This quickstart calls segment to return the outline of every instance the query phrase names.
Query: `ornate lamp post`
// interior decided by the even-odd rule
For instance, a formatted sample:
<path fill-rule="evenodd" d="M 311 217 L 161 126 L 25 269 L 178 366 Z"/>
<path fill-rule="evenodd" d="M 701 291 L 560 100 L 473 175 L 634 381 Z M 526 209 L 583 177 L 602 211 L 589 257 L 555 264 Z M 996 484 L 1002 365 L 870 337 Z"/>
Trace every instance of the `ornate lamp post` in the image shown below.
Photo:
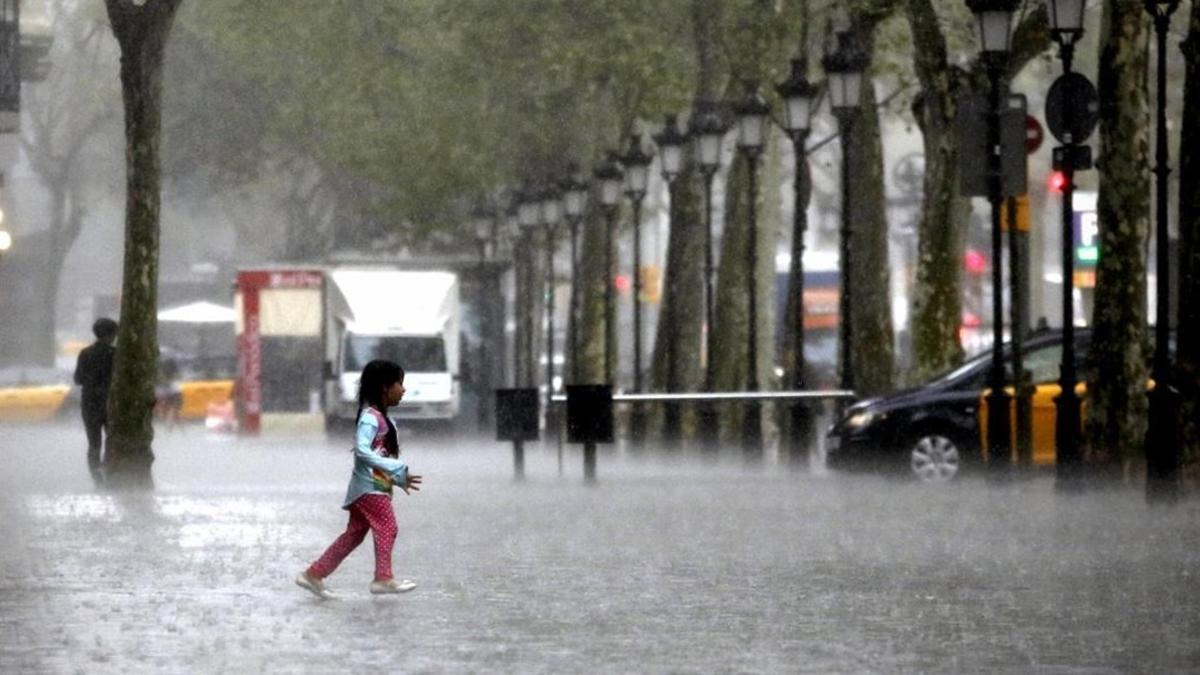
<path fill-rule="evenodd" d="M 988 408 L 991 421 L 988 425 L 988 466 L 992 477 L 1008 475 L 1011 438 L 1009 423 L 1010 398 L 1005 388 L 1007 379 L 1003 351 L 1002 243 L 1001 204 L 1003 197 L 1002 149 L 1000 124 L 1003 98 L 1002 78 L 1009 54 L 1011 38 L 1011 17 L 1020 0 L 966 0 L 967 7 L 977 16 L 984 60 L 990 84 L 988 127 L 988 197 L 991 207 L 993 333 L 992 360 L 988 377 Z"/>
<path fill-rule="evenodd" d="M 839 124 L 842 153 L 841 181 L 842 199 L 839 262 L 841 274 L 841 286 L 839 298 L 839 314 L 841 373 L 841 388 L 847 390 L 854 389 L 854 379 L 852 301 L 853 293 L 851 256 L 853 237 L 853 226 L 848 207 L 850 191 L 849 164 L 847 160 L 854 126 L 859 116 L 862 80 L 868 63 L 868 56 L 854 46 L 850 33 L 837 33 L 837 48 L 823 58 L 823 66 L 827 74 L 831 106 Z"/>
<path fill-rule="evenodd" d="M 477 418 L 478 431 L 486 430 L 489 407 L 488 396 L 492 387 L 491 368 L 488 356 L 491 304 L 488 297 L 489 291 L 494 285 L 487 283 L 487 260 L 489 243 L 495 246 L 496 232 L 496 220 L 493 212 L 481 201 L 471 212 L 471 227 L 478 247 L 479 259 L 477 296 L 476 300 L 480 329 L 480 340 L 475 371 L 475 383 L 478 389 L 479 404 Z"/>
<path fill-rule="evenodd" d="M 1062 145 L 1054 149 L 1054 168 L 1063 174 L 1061 217 L 1062 309 L 1063 343 L 1059 383 L 1062 391 L 1055 401 L 1057 409 L 1056 432 L 1056 486 L 1060 489 L 1077 488 L 1082 462 L 1079 439 L 1080 425 L 1080 399 L 1075 390 L 1076 380 L 1073 279 L 1074 271 L 1073 210 L 1074 174 L 1077 169 L 1086 169 L 1091 167 L 1090 147 L 1076 145 L 1085 138 L 1076 137 L 1076 129 L 1068 127 L 1062 135 Z M 1084 76 L 1072 74 L 1073 48 L 1083 34 L 1083 17 L 1085 0 L 1050 0 L 1047 4 L 1051 36 L 1058 44 L 1064 75 L 1055 84 Z M 1066 113 L 1078 118 L 1075 105 L 1066 106 Z"/>
<path fill-rule="evenodd" d="M 748 84 L 745 96 L 736 106 L 734 111 L 737 119 L 737 148 L 746 156 L 748 165 L 748 241 L 746 250 L 748 321 L 747 365 L 748 369 L 747 390 L 753 392 L 760 390 L 758 371 L 757 284 L 758 280 L 757 229 L 757 165 L 764 146 L 768 120 L 769 107 L 759 94 L 757 83 Z M 762 454 L 762 434 L 761 401 L 753 398 L 747 402 L 743 419 L 743 448 L 748 459 L 760 459 Z"/>
<path fill-rule="evenodd" d="M 571 365 L 571 381 L 576 384 L 579 379 L 579 358 L 577 330 L 578 299 L 579 295 L 578 280 L 578 241 L 579 227 L 586 208 L 588 192 L 588 185 L 579 175 L 578 166 L 572 165 L 567 177 L 559 186 L 563 196 L 563 208 L 570 231 L 571 287 L 568 316 L 568 334 L 569 358 Z"/>
<path fill-rule="evenodd" d="M 630 139 L 630 143 L 626 153 L 620 158 L 625 170 L 625 192 L 633 206 L 633 280 L 634 302 L 633 325 L 633 390 L 636 394 L 643 390 L 642 383 L 641 347 L 642 329 L 641 239 L 640 234 L 641 206 L 647 191 L 649 166 L 653 158 L 642 150 L 640 134 L 633 134 Z M 632 440 L 641 442 L 645 436 L 645 406 L 635 402 L 632 407 L 630 436 Z"/>
<path fill-rule="evenodd" d="M 604 381 L 609 384 L 616 379 L 614 370 L 616 351 L 614 280 L 613 275 L 613 241 L 623 182 L 623 173 L 615 153 L 610 152 L 606 160 L 594 172 L 594 177 L 599 186 L 600 202 L 605 215 L 605 254 L 604 337 Z"/>
<path fill-rule="evenodd" d="M 811 115 L 817 89 L 805 76 L 806 65 L 803 59 L 792 59 L 790 78 L 776 86 L 776 90 L 785 103 L 785 128 L 792 141 L 795 159 L 793 228 L 790 270 L 792 297 L 789 302 L 794 309 L 793 324 L 790 328 L 792 337 L 791 389 L 799 391 L 807 388 L 806 375 L 804 320 L 804 272 L 803 261 L 810 179 L 805 148 L 811 125 Z M 797 399 L 790 406 L 791 445 L 790 460 L 796 464 L 807 464 L 813 423 L 811 409 L 805 401 Z"/>
<path fill-rule="evenodd" d="M 1154 502 L 1174 502 L 1180 497 L 1181 461 L 1181 443 L 1178 416 L 1181 396 L 1171 380 L 1171 356 L 1169 351 L 1170 311 L 1170 254 L 1168 224 L 1168 178 L 1170 173 L 1166 113 L 1166 42 L 1172 14 L 1178 7 L 1178 0 L 1144 0 L 1145 7 L 1154 19 L 1157 42 L 1156 158 L 1154 172 L 1156 179 L 1156 321 L 1155 348 L 1151 376 L 1156 385 L 1149 395 L 1149 411 L 1145 445 L 1147 468 L 1147 500 Z"/>
<path fill-rule="evenodd" d="M 556 242 L 556 231 L 562 214 L 561 194 L 556 188 L 547 188 L 539 196 L 538 206 L 541 226 L 544 230 L 545 256 L 544 287 L 546 322 L 545 348 L 546 352 L 546 415 L 550 419 L 551 399 L 554 389 L 554 302 L 555 289 L 554 268 L 554 254 Z"/>
<path fill-rule="evenodd" d="M 691 120 L 691 136 L 695 139 L 697 157 L 704 181 L 705 203 L 705 319 L 704 340 L 705 368 L 704 389 L 707 393 L 715 391 L 715 362 L 713 358 L 713 337 L 715 324 L 714 301 L 714 250 L 712 197 L 714 177 L 721 165 L 722 148 L 725 135 L 729 129 L 712 102 L 702 102 L 697 105 Z M 711 453 L 717 450 L 719 439 L 719 416 L 716 404 L 710 401 L 704 401 L 698 407 L 699 436 L 705 449 Z"/>
<path fill-rule="evenodd" d="M 540 209 L 536 194 L 530 188 L 522 191 L 519 196 L 517 220 L 520 231 L 520 249 L 524 262 L 523 283 L 519 293 L 521 299 L 520 306 L 524 308 L 524 345 L 526 349 L 526 367 L 524 375 L 524 382 L 526 387 L 536 387 L 534 343 L 535 339 L 533 301 L 533 290 L 536 286 L 532 277 L 534 270 L 532 247 L 535 230 L 540 220 Z"/>
<path fill-rule="evenodd" d="M 689 138 L 679 129 L 676 115 L 667 115 L 662 132 L 652 137 L 659 149 L 662 174 L 669 187 L 669 191 L 673 190 L 676 179 L 682 171 L 684 146 Z M 664 426 L 663 435 L 669 443 L 677 442 L 681 433 L 681 412 L 679 404 L 675 402 L 669 402 L 664 405 Z M 667 336 L 667 389 L 674 392 L 678 387 L 676 338 L 674 334 Z M 673 332 L 677 322 L 672 318 L 668 324 Z M 670 312 L 675 311 L 669 303 L 665 309 Z M 678 274 L 677 270 L 667 270 L 672 274 Z M 676 224 L 672 219 L 670 224 L 673 229 Z M 675 197 L 671 194 L 672 204 Z"/>

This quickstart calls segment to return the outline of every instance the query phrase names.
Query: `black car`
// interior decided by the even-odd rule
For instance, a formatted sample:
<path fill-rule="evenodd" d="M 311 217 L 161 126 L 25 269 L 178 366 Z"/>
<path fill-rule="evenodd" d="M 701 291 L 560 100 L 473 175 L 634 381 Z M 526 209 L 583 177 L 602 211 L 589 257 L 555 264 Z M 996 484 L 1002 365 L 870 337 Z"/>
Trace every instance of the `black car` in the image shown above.
<path fill-rule="evenodd" d="M 925 482 L 943 482 L 951 479 L 981 456 L 978 410 L 982 393 L 986 386 L 991 354 L 990 349 L 920 387 L 858 402 L 846 408 L 828 434 L 826 446 L 827 467 L 842 470 L 905 473 Z M 1059 381 L 1063 334 L 1058 330 L 1047 330 L 1033 335 L 1023 343 L 1024 368 L 1030 372 L 1034 384 Z M 1088 329 L 1076 329 L 1076 369 L 1081 379 L 1086 378 L 1085 364 L 1091 336 Z M 1011 358 L 1011 347 L 1004 345 L 1006 364 Z"/>

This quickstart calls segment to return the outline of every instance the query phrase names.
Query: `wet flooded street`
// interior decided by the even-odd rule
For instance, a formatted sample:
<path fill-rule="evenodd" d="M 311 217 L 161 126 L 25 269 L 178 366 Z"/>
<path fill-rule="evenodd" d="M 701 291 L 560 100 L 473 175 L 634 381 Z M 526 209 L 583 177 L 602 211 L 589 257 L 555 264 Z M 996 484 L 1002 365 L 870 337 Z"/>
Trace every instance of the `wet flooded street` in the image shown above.
<path fill-rule="evenodd" d="M 7 672 L 339 672 L 368 668 L 404 672 L 1160 672 L 1193 670 L 1200 662 L 1200 507 L 1193 499 L 1173 509 L 1148 509 L 1138 489 L 1070 498 L 1055 495 L 1049 476 L 998 488 L 974 478 L 939 489 L 868 477 L 790 474 L 769 466 L 746 470 L 740 463 L 637 460 L 619 452 L 600 455 L 598 486 L 583 485 L 578 449 L 568 445 L 562 478 L 552 449 L 529 447 L 527 481 L 514 484 L 509 447 L 489 442 L 409 440 L 404 455 L 426 482 L 421 494 L 394 497 L 400 531 L 395 551 L 396 575 L 419 583 L 415 593 L 394 597 L 368 595 L 373 560 L 368 541 L 328 580 L 336 600 L 319 601 L 291 581 L 346 525 L 340 506 L 352 460 L 347 449 L 319 438 L 254 441 L 206 437 L 200 429 L 158 434 L 154 493 L 127 495 L 96 491 L 85 469 L 82 431 L 64 427 L 0 429 L 0 542 L 0 670 Z"/>

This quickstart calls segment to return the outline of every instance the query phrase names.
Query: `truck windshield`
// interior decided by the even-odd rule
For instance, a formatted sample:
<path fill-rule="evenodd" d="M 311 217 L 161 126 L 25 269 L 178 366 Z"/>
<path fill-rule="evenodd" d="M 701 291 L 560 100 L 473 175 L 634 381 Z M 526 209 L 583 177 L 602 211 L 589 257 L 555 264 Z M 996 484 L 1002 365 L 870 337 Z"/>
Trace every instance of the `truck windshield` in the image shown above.
<path fill-rule="evenodd" d="M 439 337 L 389 336 L 375 336 L 353 335 L 347 337 L 344 359 L 346 371 L 359 371 L 372 359 L 386 359 L 396 362 L 407 372 L 438 372 L 446 370 L 446 360 L 443 340 Z"/>

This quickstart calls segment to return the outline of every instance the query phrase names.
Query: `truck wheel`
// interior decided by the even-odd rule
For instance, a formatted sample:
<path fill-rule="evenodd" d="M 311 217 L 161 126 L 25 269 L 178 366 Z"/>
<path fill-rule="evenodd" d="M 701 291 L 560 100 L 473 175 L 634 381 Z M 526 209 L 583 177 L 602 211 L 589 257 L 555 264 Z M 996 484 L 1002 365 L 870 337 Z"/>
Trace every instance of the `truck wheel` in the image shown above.
<path fill-rule="evenodd" d="M 954 479 L 960 472 L 963 460 L 963 451 L 961 445 L 951 436 L 940 431 L 931 430 L 917 434 L 909 444 L 907 453 L 910 470 L 916 479 L 924 483 L 945 483 Z"/>

